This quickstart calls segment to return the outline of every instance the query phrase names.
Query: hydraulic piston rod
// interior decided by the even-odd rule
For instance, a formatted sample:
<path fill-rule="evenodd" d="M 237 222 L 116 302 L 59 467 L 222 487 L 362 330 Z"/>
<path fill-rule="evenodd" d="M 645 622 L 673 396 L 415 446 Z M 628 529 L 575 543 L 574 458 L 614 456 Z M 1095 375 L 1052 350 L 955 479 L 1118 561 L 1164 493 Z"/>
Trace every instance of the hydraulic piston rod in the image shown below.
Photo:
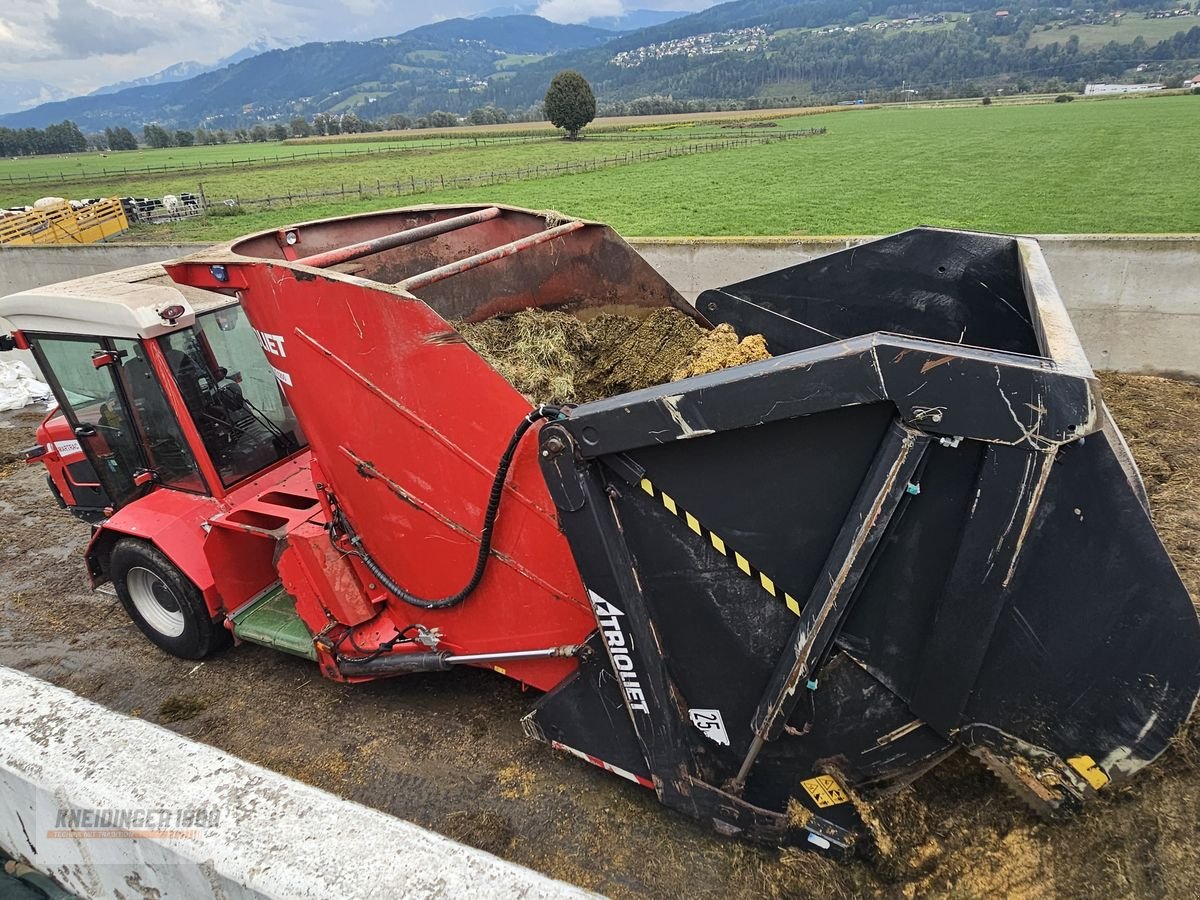
<path fill-rule="evenodd" d="M 364 659 L 345 659 L 339 661 L 339 670 L 346 676 L 380 676 L 419 672 L 446 671 L 453 665 L 459 665 L 530 659 L 544 659 L 576 656 L 581 648 L 577 645 L 564 645 L 531 650 L 454 655 L 441 651 L 434 650 L 388 654 Z"/>

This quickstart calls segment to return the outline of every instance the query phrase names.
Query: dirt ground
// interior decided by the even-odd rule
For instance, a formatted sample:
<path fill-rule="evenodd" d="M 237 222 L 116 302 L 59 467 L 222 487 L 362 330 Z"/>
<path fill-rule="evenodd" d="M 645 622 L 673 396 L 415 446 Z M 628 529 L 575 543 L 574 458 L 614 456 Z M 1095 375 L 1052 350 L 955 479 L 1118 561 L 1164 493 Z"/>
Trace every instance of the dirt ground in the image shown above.
<path fill-rule="evenodd" d="M 80 557 L 89 529 L 53 505 L 38 469 L 13 460 L 31 441 L 36 414 L 0 414 L 0 664 L 25 670 L 121 712 L 139 716 L 289 775 L 563 879 L 617 897 L 846 897 L 850 896 L 1193 897 L 1200 879 L 1200 726 L 1129 786 L 1096 802 L 1075 821 L 1046 824 L 1034 817 L 974 760 L 957 755 L 877 810 L 893 842 L 886 855 L 839 865 L 810 853 L 770 851 L 727 840 L 659 806 L 650 792 L 524 738 L 518 720 L 530 701 L 515 684 L 488 672 L 463 669 L 352 687 L 323 680 L 309 662 L 246 644 L 200 664 L 165 656 L 144 639 L 110 597 L 88 593 Z M 1142 468 L 1157 522 L 1193 597 L 1200 591 L 1200 386 L 1139 376 L 1111 375 L 1104 378 L 1105 395 Z"/>

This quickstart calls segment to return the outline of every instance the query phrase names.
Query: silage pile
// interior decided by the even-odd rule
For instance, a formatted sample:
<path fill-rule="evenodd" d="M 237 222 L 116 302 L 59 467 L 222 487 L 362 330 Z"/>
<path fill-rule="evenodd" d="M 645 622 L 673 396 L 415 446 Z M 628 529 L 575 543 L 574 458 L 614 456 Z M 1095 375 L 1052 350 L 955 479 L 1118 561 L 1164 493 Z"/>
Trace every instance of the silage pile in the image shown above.
<path fill-rule="evenodd" d="M 769 358 L 764 338 L 756 334 L 739 341 L 731 326 L 722 325 L 708 332 L 681 311 L 666 306 L 641 319 L 606 312 L 587 322 L 565 313 L 535 309 L 457 326 L 464 339 L 491 365 L 533 403 L 580 403 Z"/>

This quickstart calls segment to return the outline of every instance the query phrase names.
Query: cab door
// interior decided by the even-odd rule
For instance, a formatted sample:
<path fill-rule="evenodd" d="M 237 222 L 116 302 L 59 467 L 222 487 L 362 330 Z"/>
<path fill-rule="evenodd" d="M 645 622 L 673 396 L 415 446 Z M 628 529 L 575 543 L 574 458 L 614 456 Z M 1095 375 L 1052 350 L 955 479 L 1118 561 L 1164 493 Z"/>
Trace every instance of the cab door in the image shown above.
<path fill-rule="evenodd" d="M 145 466 L 129 413 L 129 402 L 114 377 L 112 366 L 96 364 L 117 353 L 111 341 L 87 338 L 30 336 L 32 348 L 41 369 L 55 395 L 76 439 L 91 462 L 115 509 L 123 506 L 141 492 L 134 478 Z"/>

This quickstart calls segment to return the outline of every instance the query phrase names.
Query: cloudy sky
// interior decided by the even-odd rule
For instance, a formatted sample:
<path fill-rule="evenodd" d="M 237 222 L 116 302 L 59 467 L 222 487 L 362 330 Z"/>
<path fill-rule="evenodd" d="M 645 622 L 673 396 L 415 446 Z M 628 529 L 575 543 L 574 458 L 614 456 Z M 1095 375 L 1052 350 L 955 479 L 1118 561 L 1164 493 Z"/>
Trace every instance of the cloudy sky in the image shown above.
<path fill-rule="evenodd" d="M 209 64 L 263 38 L 283 46 L 318 40 L 362 39 L 397 33 L 432 21 L 518 4 L 522 0 L 441 0 L 435 4 L 407 0 L 141 0 L 1 0 L 0 5 L 0 79 L 38 79 L 70 93 L 83 93 L 102 85 L 148 75 L 186 59 Z M 625 9 L 645 8 L 697 10 L 714 4 L 711 0 L 533 0 L 542 16 L 560 22 L 586 22 L 589 17 L 618 15 Z"/>

